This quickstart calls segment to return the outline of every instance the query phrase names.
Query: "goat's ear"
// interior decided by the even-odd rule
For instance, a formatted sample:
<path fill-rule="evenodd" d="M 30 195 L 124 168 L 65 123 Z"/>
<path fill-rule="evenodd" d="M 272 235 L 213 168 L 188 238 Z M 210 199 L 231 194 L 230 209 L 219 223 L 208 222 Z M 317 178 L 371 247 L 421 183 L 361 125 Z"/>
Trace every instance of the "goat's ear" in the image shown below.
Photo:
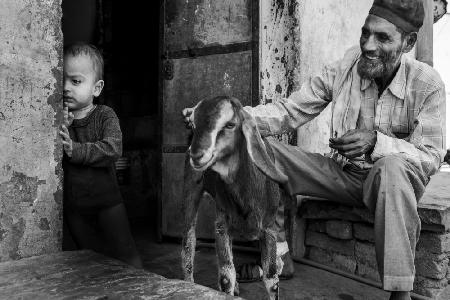
<path fill-rule="evenodd" d="M 271 159 L 267 151 L 266 146 L 263 141 L 258 130 L 257 125 L 255 120 L 249 113 L 242 109 L 240 111 L 242 122 L 242 131 L 246 140 L 247 150 L 250 158 L 257 167 L 267 176 L 273 180 L 279 183 L 283 184 L 287 182 L 287 176 L 278 169 L 275 164 Z"/>

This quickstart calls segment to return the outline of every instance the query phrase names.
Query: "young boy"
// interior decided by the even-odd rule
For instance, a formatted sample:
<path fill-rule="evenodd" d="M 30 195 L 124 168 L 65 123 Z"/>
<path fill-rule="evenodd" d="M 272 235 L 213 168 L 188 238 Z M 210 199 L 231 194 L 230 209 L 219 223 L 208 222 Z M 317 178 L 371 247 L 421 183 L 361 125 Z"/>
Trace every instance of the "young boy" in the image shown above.
<path fill-rule="evenodd" d="M 64 149 L 63 167 L 64 171 L 64 212 L 69 229 L 78 247 L 90 249 L 106 254 L 126 262 L 141 269 L 142 263 L 131 235 L 124 205 L 121 196 L 115 174 L 114 162 L 122 154 L 122 136 L 118 119 L 113 110 L 106 106 L 93 104 L 93 99 L 100 95 L 104 84 L 103 77 L 103 60 L 99 51 L 93 46 L 85 44 L 74 44 L 64 49 L 64 89 L 63 93 L 64 109 L 64 123 L 61 127 L 60 133 Z"/>

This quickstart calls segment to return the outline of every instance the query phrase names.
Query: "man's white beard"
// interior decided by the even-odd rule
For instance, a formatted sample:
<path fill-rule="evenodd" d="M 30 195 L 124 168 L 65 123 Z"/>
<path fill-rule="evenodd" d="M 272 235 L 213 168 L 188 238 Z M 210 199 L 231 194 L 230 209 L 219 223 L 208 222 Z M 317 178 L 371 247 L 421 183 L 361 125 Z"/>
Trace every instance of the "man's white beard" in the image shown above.
<path fill-rule="evenodd" d="M 367 79 L 372 80 L 372 79 L 381 78 L 385 76 L 390 76 L 395 69 L 400 58 L 401 54 L 401 49 L 397 49 L 397 51 L 392 51 L 388 53 L 382 53 L 377 60 L 371 60 L 367 58 L 362 54 L 357 66 L 358 73 L 363 79 Z"/>
<path fill-rule="evenodd" d="M 358 63 L 357 68 L 358 73 L 363 79 L 367 79 L 371 80 L 377 78 L 379 78 L 386 74 L 387 68 L 385 63 L 380 60 L 372 61 L 362 56 Z"/>

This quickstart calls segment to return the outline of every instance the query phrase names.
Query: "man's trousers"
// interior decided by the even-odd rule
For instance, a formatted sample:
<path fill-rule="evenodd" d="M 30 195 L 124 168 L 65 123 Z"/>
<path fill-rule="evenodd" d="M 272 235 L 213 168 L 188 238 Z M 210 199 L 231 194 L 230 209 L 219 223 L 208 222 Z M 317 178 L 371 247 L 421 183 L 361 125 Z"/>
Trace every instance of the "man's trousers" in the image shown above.
<path fill-rule="evenodd" d="M 392 291 L 412 291 L 415 272 L 414 261 L 415 249 L 420 233 L 420 221 L 417 210 L 417 203 L 423 194 L 429 179 L 402 155 L 395 155 L 387 156 L 376 161 L 371 170 L 363 170 L 349 163 L 343 168 L 332 159 L 319 154 L 310 153 L 303 150 L 299 147 L 283 144 L 270 138 L 269 142 L 272 147 L 277 167 L 288 176 L 287 190 L 293 195 L 300 195 L 317 197 L 351 206 L 366 206 L 374 215 L 375 247 L 379 273 L 385 290 Z"/>

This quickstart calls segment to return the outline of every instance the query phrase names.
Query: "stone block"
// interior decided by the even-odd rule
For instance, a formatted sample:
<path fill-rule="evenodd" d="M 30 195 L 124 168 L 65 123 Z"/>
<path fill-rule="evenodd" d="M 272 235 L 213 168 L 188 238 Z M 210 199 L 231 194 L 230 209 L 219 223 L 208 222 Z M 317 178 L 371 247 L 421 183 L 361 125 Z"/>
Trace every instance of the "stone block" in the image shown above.
<path fill-rule="evenodd" d="M 325 221 L 317 220 L 308 220 L 308 223 L 307 230 L 324 233 L 326 232 L 326 223 Z"/>
<path fill-rule="evenodd" d="M 362 220 L 369 223 L 373 224 L 374 222 L 374 214 L 370 212 L 367 208 L 355 207 L 353 208 L 352 209 L 352 213 L 356 215 Z"/>
<path fill-rule="evenodd" d="M 326 222 L 326 231 L 329 236 L 340 239 L 348 240 L 352 239 L 353 235 L 352 228 L 352 223 L 348 221 L 334 220 L 330 220 Z"/>
<path fill-rule="evenodd" d="M 307 249 L 306 253 L 306 257 L 311 260 L 325 265 L 330 265 L 332 260 L 330 252 L 314 246 L 308 246 Z"/>
<path fill-rule="evenodd" d="M 420 276 L 416 276 L 414 283 L 413 291 L 418 294 L 433 298 L 433 299 L 437 298 L 442 291 L 448 286 L 448 282 L 447 279 L 435 280 L 427 278 Z"/>
<path fill-rule="evenodd" d="M 339 219 L 351 221 L 364 221 L 360 216 L 352 212 L 352 207 L 341 205 L 334 202 L 327 201 L 307 200 L 302 206 L 300 212 L 301 217 L 308 219 Z"/>
<path fill-rule="evenodd" d="M 423 251 L 416 251 L 415 263 L 416 269 L 416 274 L 421 276 L 439 280 L 445 278 L 447 274 L 449 259 L 446 254 L 436 254 Z"/>
<path fill-rule="evenodd" d="M 373 268 L 377 268 L 377 264 L 376 257 L 375 248 L 374 244 L 358 242 L 356 242 L 355 245 L 355 256 L 358 263 L 358 264 L 362 264 L 367 265 Z"/>
<path fill-rule="evenodd" d="M 381 282 L 379 274 L 377 267 L 373 267 L 362 263 L 357 262 L 356 274 L 362 277 L 366 278 L 379 282 Z"/>
<path fill-rule="evenodd" d="M 342 254 L 348 256 L 354 257 L 355 240 L 341 240 L 330 237 L 327 234 L 310 231 L 306 231 L 306 238 L 305 242 L 307 246 L 314 246 L 322 249 L 331 251 Z"/>
<path fill-rule="evenodd" d="M 374 243 L 375 242 L 374 235 L 374 230 L 373 225 L 369 225 L 365 223 L 354 223 L 353 226 L 353 234 L 355 238 L 359 240 L 366 241 Z"/>
<path fill-rule="evenodd" d="M 448 201 L 450 193 L 450 186 L 448 183 L 450 179 L 450 172 L 440 172 L 432 177 L 421 200 L 418 205 L 418 210 L 422 223 L 440 226 L 445 231 L 450 231 L 450 201 Z"/>
<path fill-rule="evenodd" d="M 416 248 L 419 251 L 429 252 L 439 254 L 443 253 L 450 252 L 450 233 L 446 233 L 440 234 L 438 233 L 422 232 Z"/>
<path fill-rule="evenodd" d="M 356 261 L 351 257 L 346 256 L 341 254 L 330 251 L 325 250 L 315 247 L 310 247 L 309 250 L 308 258 L 314 261 L 349 273 L 354 274 L 356 270 Z"/>

